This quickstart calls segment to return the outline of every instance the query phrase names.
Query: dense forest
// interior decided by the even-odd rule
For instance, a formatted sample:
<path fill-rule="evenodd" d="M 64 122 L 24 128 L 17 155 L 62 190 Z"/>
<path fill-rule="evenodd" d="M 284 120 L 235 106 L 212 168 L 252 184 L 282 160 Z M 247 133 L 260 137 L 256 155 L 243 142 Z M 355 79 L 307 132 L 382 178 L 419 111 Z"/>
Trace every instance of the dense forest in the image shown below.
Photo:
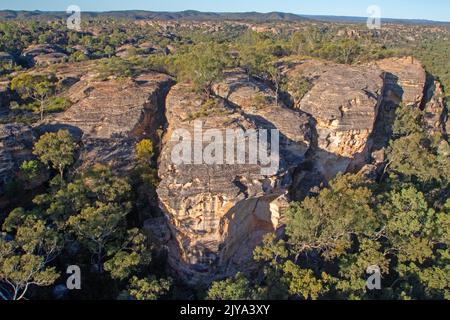
<path fill-rule="evenodd" d="M 139 218 L 141 208 L 157 207 L 155 195 L 158 179 L 157 170 L 159 147 L 147 139 L 141 140 L 134 149 L 136 162 L 128 175 L 122 175 L 101 164 L 80 171 L 72 168 L 78 156 L 79 142 L 66 130 L 45 133 L 33 146 L 33 159 L 22 163 L 17 177 L 6 185 L 5 194 L 12 202 L 0 212 L 0 299 L 51 299 L 60 288 L 54 286 L 66 277 L 66 267 L 72 261 L 83 267 L 83 290 L 66 292 L 64 298 L 99 299 L 412 299 L 450 299 L 450 147 L 446 133 L 427 130 L 424 110 L 398 105 L 382 173 L 375 178 L 355 173 L 340 174 L 314 194 L 291 202 L 285 213 L 286 225 L 282 236 L 267 235 L 253 253 L 253 267 L 230 278 L 215 281 L 208 287 L 189 287 L 174 276 L 167 264 L 165 252 L 148 241 Z M 362 25 L 325 22 L 292 21 L 265 23 L 267 31 L 257 32 L 240 23 L 223 22 L 213 31 L 210 26 L 139 24 L 120 18 L 92 17 L 83 21 L 82 31 L 67 30 L 64 21 L 12 20 L 0 22 L 0 75 L 17 95 L 6 113 L 0 113 L 0 123 L 37 123 L 69 108 L 72 104 L 49 66 L 45 74 L 32 72 L 35 68 L 20 54 L 32 45 L 52 45 L 65 55 L 67 63 L 82 63 L 94 60 L 98 79 L 135 77 L 147 69 L 171 75 L 178 83 L 189 83 L 194 91 L 204 97 L 203 107 L 191 119 L 212 114 L 216 103 L 212 85 L 223 78 L 223 70 L 239 67 L 250 77 L 270 85 L 277 93 L 276 98 L 295 108 L 292 101 L 301 99 L 311 88 L 311 80 L 302 76 L 294 83 L 287 81 L 282 68 L 290 59 L 304 57 L 350 65 L 357 65 L 389 57 L 414 56 L 423 63 L 428 73 L 442 83 L 444 90 L 450 87 L 450 27 L 388 24 L 383 30 L 366 30 Z M 366 290 L 366 266 L 380 266 L 383 283 L 380 290 Z M 33 191 L 23 186 L 37 185 L 43 179 L 48 182 Z"/>

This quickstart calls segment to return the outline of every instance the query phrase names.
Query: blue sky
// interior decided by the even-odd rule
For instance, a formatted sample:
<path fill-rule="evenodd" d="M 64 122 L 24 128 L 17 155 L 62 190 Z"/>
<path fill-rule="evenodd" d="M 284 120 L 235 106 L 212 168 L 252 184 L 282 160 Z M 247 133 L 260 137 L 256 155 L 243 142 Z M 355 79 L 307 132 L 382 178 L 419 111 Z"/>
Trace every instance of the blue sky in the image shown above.
<path fill-rule="evenodd" d="M 83 11 L 102 11 L 139 9 L 153 11 L 178 11 L 192 9 L 201 11 L 232 12 L 253 11 L 264 12 L 277 11 L 301 14 L 328 15 L 361 16 L 367 16 L 366 9 L 371 5 L 378 5 L 382 11 L 382 17 L 391 18 L 415 18 L 445 21 L 450 21 L 450 1 L 446 0 L 67 0 L 0 0 L 0 9 L 64 11 L 71 4 L 80 6 Z"/>

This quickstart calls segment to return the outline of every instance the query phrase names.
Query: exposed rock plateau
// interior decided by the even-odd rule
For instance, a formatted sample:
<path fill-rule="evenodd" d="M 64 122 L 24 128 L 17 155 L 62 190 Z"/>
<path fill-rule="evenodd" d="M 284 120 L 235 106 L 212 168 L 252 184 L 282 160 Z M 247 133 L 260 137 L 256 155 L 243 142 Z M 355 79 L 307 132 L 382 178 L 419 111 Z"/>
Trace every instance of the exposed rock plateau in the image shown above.
<path fill-rule="evenodd" d="M 3 185 L 13 178 L 21 161 L 29 157 L 33 139 L 42 132 L 67 128 L 82 141 L 78 166 L 84 167 L 96 162 L 107 163 L 120 170 L 130 169 L 134 162 L 134 145 L 145 136 L 160 141 L 159 133 L 165 130 L 160 152 L 158 173 L 161 180 L 157 191 L 161 209 L 167 219 L 156 218 L 145 223 L 145 228 L 156 236 L 160 235 L 162 242 L 169 247 L 169 262 L 182 279 L 191 283 L 207 283 L 214 279 L 251 267 L 250 259 L 252 251 L 266 233 L 281 231 L 283 226 L 283 209 L 291 199 L 299 199 L 314 192 L 321 184 L 325 184 L 338 173 L 382 168 L 384 162 L 383 151 L 388 142 L 396 107 L 400 103 L 425 110 L 428 129 L 432 132 L 448 133 L 449 128 L 446 124 L 444 95 L 441 85 L 425 72 L 419 61 L 408 58 L 387 59 L 366 65 L 348 66 L 317 60 L 292 60 L 282 65 L 289 80 L 302 75 L 310 81 L 311 89 L 290 108 L 281 101 L 277 104 L 274 91 L 268 84 L 249 78 L 239 69 L 227 71 L 223 80 L 213 86 L 214 100 L 212 104 L 183 84 L 174 84 L 170 76 L 152 72 L 144 73 L 133 79 L 110 79 L 103 81 L 96 79 L 91 63 L 58 65 L 55 72 L 73 104 L 69 109 L 32 129 L 24 126 L 4 125 L 0 127 L 0 181 Z M 217 146 L 218 133 L 226 140 L 226 130 L 278 129 L 279 134 L 279 164 L 272 172 L 264 170 L 268 165 L 257 162 L 249 162 L 250 148 L 245 151 L 247 161 L 243 164 L 230 163 L 226 150 Z M 180 145 L 173 135 L 182 131 L 193 138 L 195 125 L 200 123 L 212 136 L 204 137 L 198 145 L 204 154 L 209 154 L 216 162 L 193 164 L 176 162 L 172 156 Z M 57 48 L 32 47 L 23 54 L 34 63 L 38 62 L 37 56 L 58 53 Z M 5 105 L 9 99 L 7 85 L 0 92 L 0 102 Z M 248 143 L 251 136 L 238 136 L 236 143 Z"/>
<path fill-rule="evenodd" d="M 82 137 L 82 146 L 79 164 L 86 166 L 97 162 L 111 165 L 116 168 L 129 169 L 134 165 L 134 146 L 138 140 L 147 137 L 156 138 L 156 131 L 162 122 L 164 98 L 172 82 L 170 77 L 162 74 L 154 73 L 146 73 L 132 80 L 128 79 L 112 79 L 105 81 L 98 81 L 94 75 L 88 74 L 84 76 L 68 90 L 67 95 L 74 104 L 70 108 L 53 119 L 49 125 L 44 126 L 45 129 L 51 128 L 55 129 L 66 128 Z"/>
<path fill-rule="evenodd" d="M 215 93 L 219 98 L 217 109 L 206 114 L 202 113 L 202 99 L 191 92 L 187 86 L 177 85 L 171 90 L 166 102 L 166 114 L 168 126 L 160 159 L 159 175 L 162 180 L 158 192 L 163 210 L 168 215 L 172 232 L 175 236 L 170 245 L 170 263 L 187 282 L 197 283 L 232 274 L 238 268 L 245 270 L 253 249 L 265 233 L 279 230 L 283 224 L 282 208 L 286 205 L 286 198 L 297 199 L 305 196 L 322 183 L 326 183 L 339 172 L 355 172 L 367 169 L 367 164 L 377 170 L 383 163 L 383 150 L 389 138 L 395 107 L 401 103 L 414 107 L 428 107 L 433 128 L 442 126 L 443 101 L 438 88 L 427 88 L 425 71 L 419 62 L 410 58 L 381 60 L 376 64 L 349 66 L 316 60 L 292 61 L 284 68 L 288 77 L 304 76 L 311 81 L 312 88 L 300 101 L 296 101 L 296 111 L 285 107 L 282 102 L 276 106 L 274 92 L 266 84 L 250 79 L 237 69 L 227 72 L 224 80 L 214 86 Z M 280 131 L 280 166 L 278 172 L 272 175 L 261 175 L 259 167 L 248 166 L 216 165 L 176 165 L 170 161 L 170 154 L 177 142 L 169 141 L 175 129 L 184 128 L 193 135 L 193 114 L 196 121 L 203 120 L 203 129 L 216 128 L 220 130 L 240 128 L 246 129 L 275 128 Z M 428 98 L 423 94 L 429 89 Z"/>
<path fill-rule="evenodd" d="M 186 85 L 177 85 L 170 92 L 166 101 L 166 114 L 168 126 L 160 159 L 159 174 L 162 180 L 158 189 L 158 195 L 164 210 L 168 214 L 176 242 L 171 244 L 180 250 L 171 250 L 170 260 L 184 278 L 194 282 L 211 279 L 217 271 L 216 267 L 221 268 L 221 274 L 233 273 L 237 267 L 248 261 L 253 249 L 261 240 L 264 233 L 276 231 L 280 226 L 280 209 L 285 203 L 284 198 L 291 183 L 293 169 L 303 162 L 310 143 L 311 130 L 308 116 L 273 103 L 274 92 L 262 84 L 252 81 L 248 81 L 245 75 L 238 71 L 227 74 L 224 82 L 217 85 L 216 90 L 219 97 L 213 109 L 206 115 L 199 115 L 192 121 L 192 115 L 202 109 L 203 99 L 190 91 Z M 226 130 L 276 129 L 280 130 L 280 165 L 271 176 L 262 174 L 260 163 L 234 164 L 174 164 L 171 158 L 173 147 L 179 142 L 170 140 L 175 130 L 185 129 L 194 138 L 194 122 L 202 122 L 203 130 L 216 129 L 226 138 Z M 259 109 L 253 106 L 251 100 L 257 95 L 266 97 L 271 102 Z M 205 138 L 202 142 L 202 149 L 210 144 L 211 140 Z M 248 139 L 244 138 L 240 142 L 248 143 Z"/>
<path fill-rule="evenodd" d="M 27 65 L 32 66 L 37 65 L 42 66 L 50 65 L 58 63 L 67 62 L 68 57 L 59 46 L 53 45 L 43 44 L 45 45 L 33 45 L 27 48 L 22 54 L 22 58 Z"/>

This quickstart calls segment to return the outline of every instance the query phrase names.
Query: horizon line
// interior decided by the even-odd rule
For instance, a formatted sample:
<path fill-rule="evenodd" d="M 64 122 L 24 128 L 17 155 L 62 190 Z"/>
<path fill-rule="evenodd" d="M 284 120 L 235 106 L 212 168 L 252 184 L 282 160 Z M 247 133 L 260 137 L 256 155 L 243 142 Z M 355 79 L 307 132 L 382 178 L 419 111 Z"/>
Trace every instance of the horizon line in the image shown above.
<path fill-rule="evenodd" d="M 160 13 L 172 13 L 193 12 L 209 14 L 215 14 L 213 13 L 222 14 L 234 14 L 245 13 L 268 14 L 273 13 L 288 14 L 295 15 L 301 17 L 322 17 L 345 18 L 356 18 L 360 19 L 369 18 L 366 16 L 348 16 L 344 15 L 322 14 L 317 14 L 299 13 L 279 11 L 269 11 L 265 12 L 259 11 L 202 11 L 193 9 L 189 9 L 176 11 L 150 10 L 142 9 L 124 9 L 122 10 L 92 10 L 80 11 L 87 13 L 103 13 L 126 12 L 139 11 L 143 12 Z M 437 20 L 422 18 L 410 18 L 388 17 L 382 17 L 381 20 L 394 20 L 415 21 L 419 21 L 441 23 L 450 23 L 450 20 Z M 34 10 L 0 9 L 0 11 L 25 12 L 55 13 L 66 13 L 66 11 L 48 10 L 42 10 L 38 9 Z"/>

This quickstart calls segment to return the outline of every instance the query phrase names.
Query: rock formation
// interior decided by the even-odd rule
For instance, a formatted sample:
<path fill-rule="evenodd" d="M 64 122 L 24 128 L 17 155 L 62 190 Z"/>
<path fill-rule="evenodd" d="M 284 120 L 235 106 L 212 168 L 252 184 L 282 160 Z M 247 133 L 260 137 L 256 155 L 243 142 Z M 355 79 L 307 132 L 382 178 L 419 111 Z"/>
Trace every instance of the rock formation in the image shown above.
<path fill-rule="evenodd" d="M 385 84 L 386 88 L 385 93 L 385 102 L 390 100 L 397 104 L 402 103 L 408 106 L 420 106 L 423 100 L 426 81 L 426 73 L 420 61 L 412 57 L 405 57 L 401 58 L 391 58 L 378 61 L 374 63 L 385 73 Z"/>
<path fill-rule="evenodd" d="M 4 81 L 0 81 L 0 115 L 4 114 L 7 110 L 7 106 L 8 107 L 11 100 L 12 93 L 10 89 L 10 81 L 6 80 Z"/>
<path fill-rule="evenodd" d="M 251 267 L 252 251 L 266 233 L 283 230 L 283 209 L 289 200 L 297 200 L 313 192 L 340 172 L 369 172 L 383 166 L 385 148 L 389 139 L 396 108 L 400 103 L 425 110 L 428 129 L 434 132 L 450 132 L 445 125 L 445 107 L 442 87 L 427 75 L 420 62 L 411 58 L 392 58 L 364 65 L 348 66 L 319 60 L 301 59 L 282 62 L 288 82 L 301 75 L 311 83 L 311 89 L 291 107 L 276 99 L 274 90 L 267 83 L 248 77 L 241 69 L 227 70 L 222 81 L 213 85 L 214 96 L 209 100 L 193 91 L 186 83 L 173 86 L 173 78 L 159 73 L 147 72 L 133 79 L 109 79 L 101 81 L 96 78 L 92 61 L 73 64 L 61 64 L 53 71 L 73 105 L 67 110 L 35 126 L 36 135 L 63 128 L 70 130 L 80 139 L 81 149 L 76 168 L 82 168 L 98 162 L 112 165 L 117 170 L 130 170 L 134 164 L 134 145 L 144 137 L 152 138 L 159 146 L 161 131 L 165 130 L 160 150 L 158 172 L 161 181 L 157 189 L 159 204 L 166 218 L 157 217 L 145 222 L 144 229 L 158 239 L 161 246 L 169 246 L 169 263 L 182 279 L 190 283 L 208 283 L 213 280 Z M 16 125 L 0 125 L 0 195 L 4 185 L 14 177 L 21 162 L 31 156 L 31 147 L 34 135 L 30 127 Z M 271 155 L 280 155 L 274 171 L 267 170 L 270 164 L 249 161 L 253 151 L 247 146 L 253 135 L 238 134 L 261 129 L 269 130 L 268 139 L 275 136 L 269 129 L 277 129 L 279 134 L 279 150 Z M 190 144 L 191 148 L 196 146 L 213 161 L 205 162 L 201 154 L 199 164 L 177 162 L 181 145 L 176 133 L 197 138 L 198 144 Z M 233 157 L 227 158 L 227 145 L 219 147 L 214 142 L 227 141 L 227 131 L 235 134 Z M 24 55 L 33 59 L 40 54 L 54 53 L 56 49 L 44 47 L 26 49 Z M 0 84 L 0 114 L 11 98 L 6 84 Z M 235 145 L 246 144 L 244 164 L 237 163 Z M 200 123 L 203 135 L 200 141 L 195 129 Z M 39 67 L 32 72 L 41 72 L 51 68 Z M 193 162 L 195 155 L 188 154 Z"/>
<path fill-rule="evenodd" d="M 67 56 L 60 47 L 55 45 L 44 44 L 42 45 L 33 45 L 24 50 L 21 57 L 24 61 L 24 62 L 30 66 L 39 65 L 49 65 L 55 63 L 59 63 L 67 61 Z"/>
<path fill-rule="evenodd" d="M 154 73 L 143 74 L 135 79 L 112 79 L 105 81 L 96 80 L 95 75 L 89 73 L 80 78 L 81 80 L 72 85 L 68 91 L 67 95 L 74 104 L 66 111 L 55 117 L 50 124 L 43 126 L 43 130 L 55 130 L 61 128 L 67 128 L 77 135 L 82 135 L 82 148 L 79 163 L 85 166 L 98 162 L 111 165 L 117 168 L 131 168 L 134 164 L 134 146 L 138 140 L 147 137 L 156 138 L 156 132 L 162 121 L 164 98 L 172 82 L 170 77 L 162 74 Z"/>
<path fill-rule="evenodd" d="M 11 65 L 11 66 L 15 63 L 15 59 L 12 55 L 7 52 L 0 52 L 0 65 Z"/>
<path fill-rule="evenodd" d="M 369 174 L 384 163 L 383 149 L 389 139 L 391 122 L 390 116 L 398 104 L 403 103 L 412 107 L 420 107 L 423 102 L 426 85 L 425 72 L 420 63 L 410 58 L 382 60 L 377 64 L 349 66 L 314 60 L 291 61 L 284 67 L 288 80 L 301 74 L 311 81 L 312 88 L 300 101 L 296 101 L 297 110 L 288 109 L 281 101 L 277 106 L 274 91 L 264 83 L 249 78 L 238 69 L 225 72 L 225 79 L 213 86 L 216 97 L 215 106 L 204 109 L 205 100 L 192 92 L 188 86 L 179 84 L 172 88 L 166 100 L 166 114 L 168 125 L 160 158 L 159 173 L 161 180 L 158 191 L 162 209 L 168 216 L 170 229 L 174 237 L 169 242 L 169 262 L 184 280 L 190 283 L 207 283 L 218 276 L 222 277 L 247 268 L 251 268 L 251 252 L 266 233 L 280 230 L 283 224 L 282 210 L 286 205 L 286 198 L 298 199 L 308 194 L 312 187 L 325 183 L 339 172 L 360 171 Z M 194 122 L 202 120 L 203 130 L 214 128 L 221 130 L 240 128 L 244 129 L 275 128 L 280 131 L 280 167 L 275 175 L 261 175 L 260 166 L 236 166 L 221 164 L 180 165 L 171 161 L 171 154 L 178 142 L 170 140 L 176 129 L 184 129 L 193 136 Z M 441 113 L 443 106 L 436 89 L 426 108 Z M 201 141 L 204 148 L 210 142 Z"/>
<path fill-rule="evenodd" d="M 175 239 L 171 244 L 170 262 L 183 278 L 191 282 L 211 281 L 216 276 L 235 272 L 238 266 L 248 261 L 251 256 L 253 248 L 260 242 L 264 234 L 275 231 L 280 227 L 280 210 L 286 204 L 285 197 L 292 180 L 292 172 L 304 159 L 310 143 L 309 116 L 274 103 L 274 92 L 264 84 L 250 80 L 241 71 L 233 71 L 226 74 L 225 80 L 214 87 L 218 97 L 215 102 L 203 115 L 204 99 L 191 91 L 187 85 L 176 85 L 169 93 L 166 103 L 166 115 L 168 126 L 160 158 L 159 171 L 161 182 L 158 189 L 158 193 L 163 209 L 167 213 Z M 272 174 L 264 175 L 261 171 L 261 163 L 229 164 L 228 160 L 223 164 L 176 164 L 171 157 L 172 152 L 178 141 L 171 140 L 175 131 L 182 129 L 194 136 L 194 124 L 201 121 L 204 133 L 209 129 L 218 129 L 226 138 L 226 130 L 278 129 L 280 133 L 280 167 Z M 208 138 L 201 142 L 205 149 L 211 142 Z M 248 143 L 249 138 L 243 138 L 240 142 Z"/>
<path fill-rule="evenodd" d="M 437 133 L 450 134 L 450 123 L 448 120 L 448 116 L 446 108 L 444 91 L 442 86 L 440 82 L 430 78 L 431 84 L 426 93 L 426 103 L 424 107 L 425 116 L 424 119 L 428 130 L 432 133 Z"/>
<path fill-rule="evenodd" d="M 313 84 L 312 89 L 296 104 L 299 109 L 313 117 L 316 131 L 314 145 L 314 154 L 312 159 L 318 172 L 327 180 L 335 176 L 338 172 L 357 171 L 367 162 L 370 156 L 369 152 L 371 145 L 369 138 L 373 130 L 379 107 L 383 86 L 382 72 L 376 68 L 365 66 L 353 66 L 341 65 L 316 61 L 301 61 L 288 71 L 288 77 L 292 78 L 300 74 L 311 80 Z"/>
<path fill-rule="evenodd" d="M 9 182 L 13 180 L 18 169 L 22 162 L 31 158 L 32 156 L 31 151 L 35 137 L 30 127 L 24 125 L 14 124 L 0 124 L 0 196 L 5 192 L 5 188 Z"/>

